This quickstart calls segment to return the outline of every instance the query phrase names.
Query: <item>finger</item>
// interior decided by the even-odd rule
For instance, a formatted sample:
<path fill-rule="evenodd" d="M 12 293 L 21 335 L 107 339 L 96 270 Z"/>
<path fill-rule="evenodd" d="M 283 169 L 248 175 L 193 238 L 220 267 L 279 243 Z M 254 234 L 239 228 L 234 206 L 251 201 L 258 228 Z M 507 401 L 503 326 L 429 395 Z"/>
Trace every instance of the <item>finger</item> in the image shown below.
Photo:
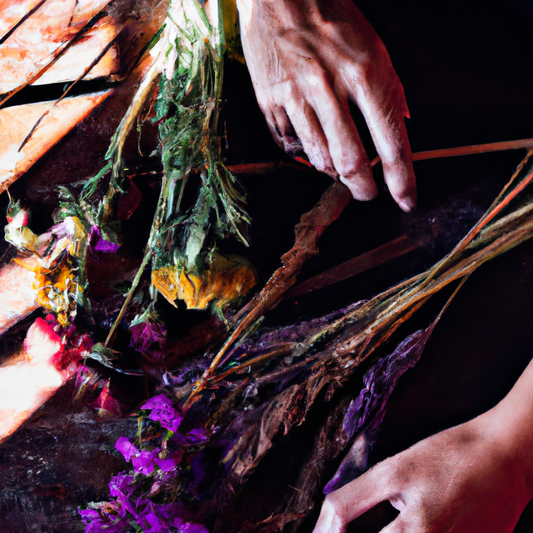
<path fill-rule="evenodd" d="M 397 492 L 389 464 L 390 460 L 379 464 L 358 478 L 328 495 L 325 501 L 329 501 L 336 513 L 339 517 L 343 524 L 347 524 L 378 504 L 386 500 L 397 497 Z"/>
<path fill-rule="evenodd" d="M 262 108 L 263 113 L 265 117 L 269 130 L 273 138 L 276 143 L 280 148 L 284 149 L 283 140 L 275 117 L 271 110 L 267 110 Z"/>
<path fill-rule="evenodd" d="M 394 73 L 393 83 L 387 84 L 390 88 L 386 94 L 376 90 L 360 91 L 356 102 L 364 116 L 383 165 L 384 177 L 391 194 L 402 210 L 409 212 L 415 207 L 417 197 L 415 176 L 413 167 L 410 147 L 404 120 L 408 113 L 402 86 Z"/>
<path fill-rule="evenodd" d="M 298 137 L 286 112 L 284 108 L 276 106 L 272 111 L 273 116 L 276 123 L 276 127 L 279 133 L 281 141 L 281 146 L 286 153 L 294 157 L 302 155 L 304 151 L 301 140 Z"/>
<path fill-rule="evenodd" d="M 281 107 L 275 106 L 267 112 L 264 112 L 270 132 L 275 141 L 286 153 L 293 155 L 302 152 L 303 150 L 301 143 L 297 136 L 285 110 Z"/>
<path fill-rule="evenodd" d="M 285 109 L 279 106 L 275 106 L 272 110 L 272 114 L 274 118 L 280 137 L 295 137 L 296 135 L 294 129 Z"/>
<path fill-rule="evenodd" d="M 328 143 L 316 115 L 310 105 L 302 98 L 289 98 L 286 104 L 286 113 L 301 143 L 304 150 L 313 166 L 318 170 L 336 178 L 337 174 L 331 157 L 328 148 Z"/>
<path fill-rule="evenodd" d="M 339 175 L 340 180 L 347 185 L 355 199 L 362 200 L 371 200 L 377 195 L 378 191 L 372 175 L 370 164 L 359 135 L 349 112 L 347 98 L 343 98 L 343 104 L 337 97 L 328 81 L 323 78 L 319 79 L 312 88 L 310 100 L 317 115 L 327 140 L 329 152 L 335 168 Z"/>
<path fill-rule="evenodd" d="M 336 512 L 332 503 L 326 499 L 323 504 L 319 518 L 312 533 L 342 533 L 344 524 L 339 516 Z"/>

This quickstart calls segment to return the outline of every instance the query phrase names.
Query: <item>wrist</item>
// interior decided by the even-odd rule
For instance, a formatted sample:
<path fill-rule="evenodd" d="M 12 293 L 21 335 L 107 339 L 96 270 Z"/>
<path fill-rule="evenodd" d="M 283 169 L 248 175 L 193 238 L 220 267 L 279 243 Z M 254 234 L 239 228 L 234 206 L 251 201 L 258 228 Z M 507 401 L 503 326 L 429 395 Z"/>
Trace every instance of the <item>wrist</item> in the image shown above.
<path fill-rule="evenodd" d="M 479 429 L 501 457 L 508 463 L 510 468 L 516 469 L 524 477 L 524 481 L 531 496 L 533 496 L 533 411 L 530 404 L 525 397 L 522 401 L 514 395 L 510 394 L 493 408 L 476 419 L 477 424 Z"/>

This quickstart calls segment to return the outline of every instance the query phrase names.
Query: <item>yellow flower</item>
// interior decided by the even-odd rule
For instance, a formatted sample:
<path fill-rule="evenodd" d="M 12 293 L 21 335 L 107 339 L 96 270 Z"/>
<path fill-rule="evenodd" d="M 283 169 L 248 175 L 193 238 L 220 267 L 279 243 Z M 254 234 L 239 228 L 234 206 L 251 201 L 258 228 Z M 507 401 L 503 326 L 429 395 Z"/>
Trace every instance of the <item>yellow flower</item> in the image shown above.
<path fill-rule="evenodd" d="M 75 272 L 78 268 L 78 260 L 83 253 L 87 242 L 87 234 L 80 220 L 76 217 L 66 217 L 61 223 L 56 225 L 47 233 L 37 236 L 25 227 L 6 226 L 6 233 L 12 237 L 11 243 L 17 237 L 18 248 L 27 252 L 32 252 L 32 256 L 13 259 L 19 264 L 35 273 L 34 287 L 37 292 L 36 300 L 38 304 L 55 313 L 61 326 L 68 326 L 71 318 L 75 312 L 76 302 L 83 291 L 82 286 L 77 282 L 78 278 Z M 41 255 L 41 250 L 47 250 L 46 255 Z"/>
<path fill-rule="evenodd" d="M 68 326 L 71 313 L 75 310 L 76 304 L 76 299 L 83 290 L 81 286 L 76 282 L 76 278 L 69 266 L 68 261 L 64 261 L 55 268 L 51 270 L 44 268 L 40 268 L 35 277 L 34 287 L 37 291 L 37 303 L 56 314 L 59 322 L 61 326 Z"/>
<path fill-rule="evenodd" d="M 229 302 L 247 293 L 256 283 L 256 276 L 253 267 L 242 257 L 231 255 L 225 256 L 213 252 L 208 266 L 201 277 L 192 273 L 187 273 L 183 267 L 177 266 L 168 266 L 157 269 L 152 272 L 152 283 L 171 304 L 175 306 L 175 300 L 179 299 L 184 301 L 189 309 L 205 309 L 210 302 L 214 301 L 219 309 Z"/>

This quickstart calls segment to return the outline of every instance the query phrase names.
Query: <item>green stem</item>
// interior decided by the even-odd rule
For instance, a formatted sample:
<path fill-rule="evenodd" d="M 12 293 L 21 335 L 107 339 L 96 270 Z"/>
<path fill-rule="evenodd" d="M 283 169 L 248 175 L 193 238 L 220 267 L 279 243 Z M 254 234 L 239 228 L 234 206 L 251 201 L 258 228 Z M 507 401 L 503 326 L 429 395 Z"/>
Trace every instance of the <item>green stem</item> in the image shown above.
<path fill-rule="evenodd" d="M 152 249 L 149 247 L 144 257 L 140 267 L 132 283 L 132 285 L 124 302 L 118 316 L 108 334 L 104 346 L 107 347 L 111 344 L 117 328 L 119 324 L 124 317 L 126 313 L 132 298 L 144 272 L 152 256 Z"/>

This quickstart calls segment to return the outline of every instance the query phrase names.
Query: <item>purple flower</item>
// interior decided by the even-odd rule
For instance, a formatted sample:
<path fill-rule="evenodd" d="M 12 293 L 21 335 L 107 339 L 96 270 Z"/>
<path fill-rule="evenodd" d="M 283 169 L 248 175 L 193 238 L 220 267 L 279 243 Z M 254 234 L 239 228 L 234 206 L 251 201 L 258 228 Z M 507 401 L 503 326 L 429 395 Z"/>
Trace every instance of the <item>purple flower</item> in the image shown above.
<path fill-rule="evenodd" d="M 99 512 L 93 509 L 87 509 L 83 510 L 78 508 L 78 512 L 82 519 L 85 526 L 85 533 L 99 533 L 103 531 L 102 526 L 104 525 L 103 520 Z"/>
<path fill-rule="evenodd" d="M 132 457 L 139 454 L 139 450 L 130 442 L 128 438 L 124 437 L 120 437 L 115 444 L 115 448 L 124 456 L 125 460 L 129 462 Z"/>
<path fill-rule="evenodd" d="M 132 461 L 135 472 L 141 473 L 145 475 L 151 474 L 154 470 L 154 458 L 160 450 L 157 449 L 151 452 L 146 451 L 142 451 L 139 455 L 135 456 Z"/>
<path fill-rule="evenodd" d="M 126 512 L 128 512 L 134 516 L 136 516 L 135 510 L 129 500 L 135 487 L 131 485 L 133 480 L 131 476 L 120 473 L 116 476 L 112 477 L 110 483 L 109 482 L 110 495 L 116 498 L 117 502 L 116 509 L 117 514 L 122 518 L 126 518 Z"/>
<path fill-rule="evenodd" d="M 201 443 L 205 442 L 209 438 L 205 430 L 200 428 L 195 428 L 186 434 L 186 438 L 187 442 L 192 444 L 197 443 Z"/>
<path fill-rule="evenodd" d="M 146 531 L 153 533 L 167 533 L 168 529 L 156 515 L 154 512 L 150 512 L 144 517 L 149 527 Z"/>
<path fill-rule="evenodd" d="M 155 462 L 162 472 L 168 472 L 173 471 L 176 465 L 174 461 L 171 459 L 163 459 L 155 458 Z"/>
<path fill-rule="evenodd" d="M 151 410 L 149 417 L 151 420 L 160 422 L 161 426 L 173 432 L 177 431 L 183 417 L 173 408 L 170 399 L 163 395 L 159 395 L 152 398 L 142 405 L 141 409 Z"/>
<path fill-rule="evenodd" d="M 119 498 L 127 498 L 130 496 L 134 489 L 132 485 L 133 477 L 124 473 L 120 473 L 115 476 L 111 478 L 109 485 L 110 493 L 111 496 Z"/>
<path fill-rule="evenodd" d="M 119 249 L 119 245 L 115 243 L 105 240 L 102 235 L 100 228 L 96 225 L 92 225 L 90 233 L 90 242 L 92 243 L 97 242 L 91 247 L 96 251 L 107 253 L 114 253 Z"/>
<path fill-rule="evenodd" d="M 166 338 L 167 333 L 162 324 L 150 320 L 146 320 L 130 327 L 131 335 L 130 347 L 140 352 L 146 352 L 154 342 L 162 343 Z"/>
<path fill-rule="evenodd" d="M 111 519 L 110 520 L 103 516 L 99 511 L 92 509 L 83 510 L 77 509 L 85 525 L 85 533 L 122 533 L 124 527 L 127 523 L 122 520 Z"/>

